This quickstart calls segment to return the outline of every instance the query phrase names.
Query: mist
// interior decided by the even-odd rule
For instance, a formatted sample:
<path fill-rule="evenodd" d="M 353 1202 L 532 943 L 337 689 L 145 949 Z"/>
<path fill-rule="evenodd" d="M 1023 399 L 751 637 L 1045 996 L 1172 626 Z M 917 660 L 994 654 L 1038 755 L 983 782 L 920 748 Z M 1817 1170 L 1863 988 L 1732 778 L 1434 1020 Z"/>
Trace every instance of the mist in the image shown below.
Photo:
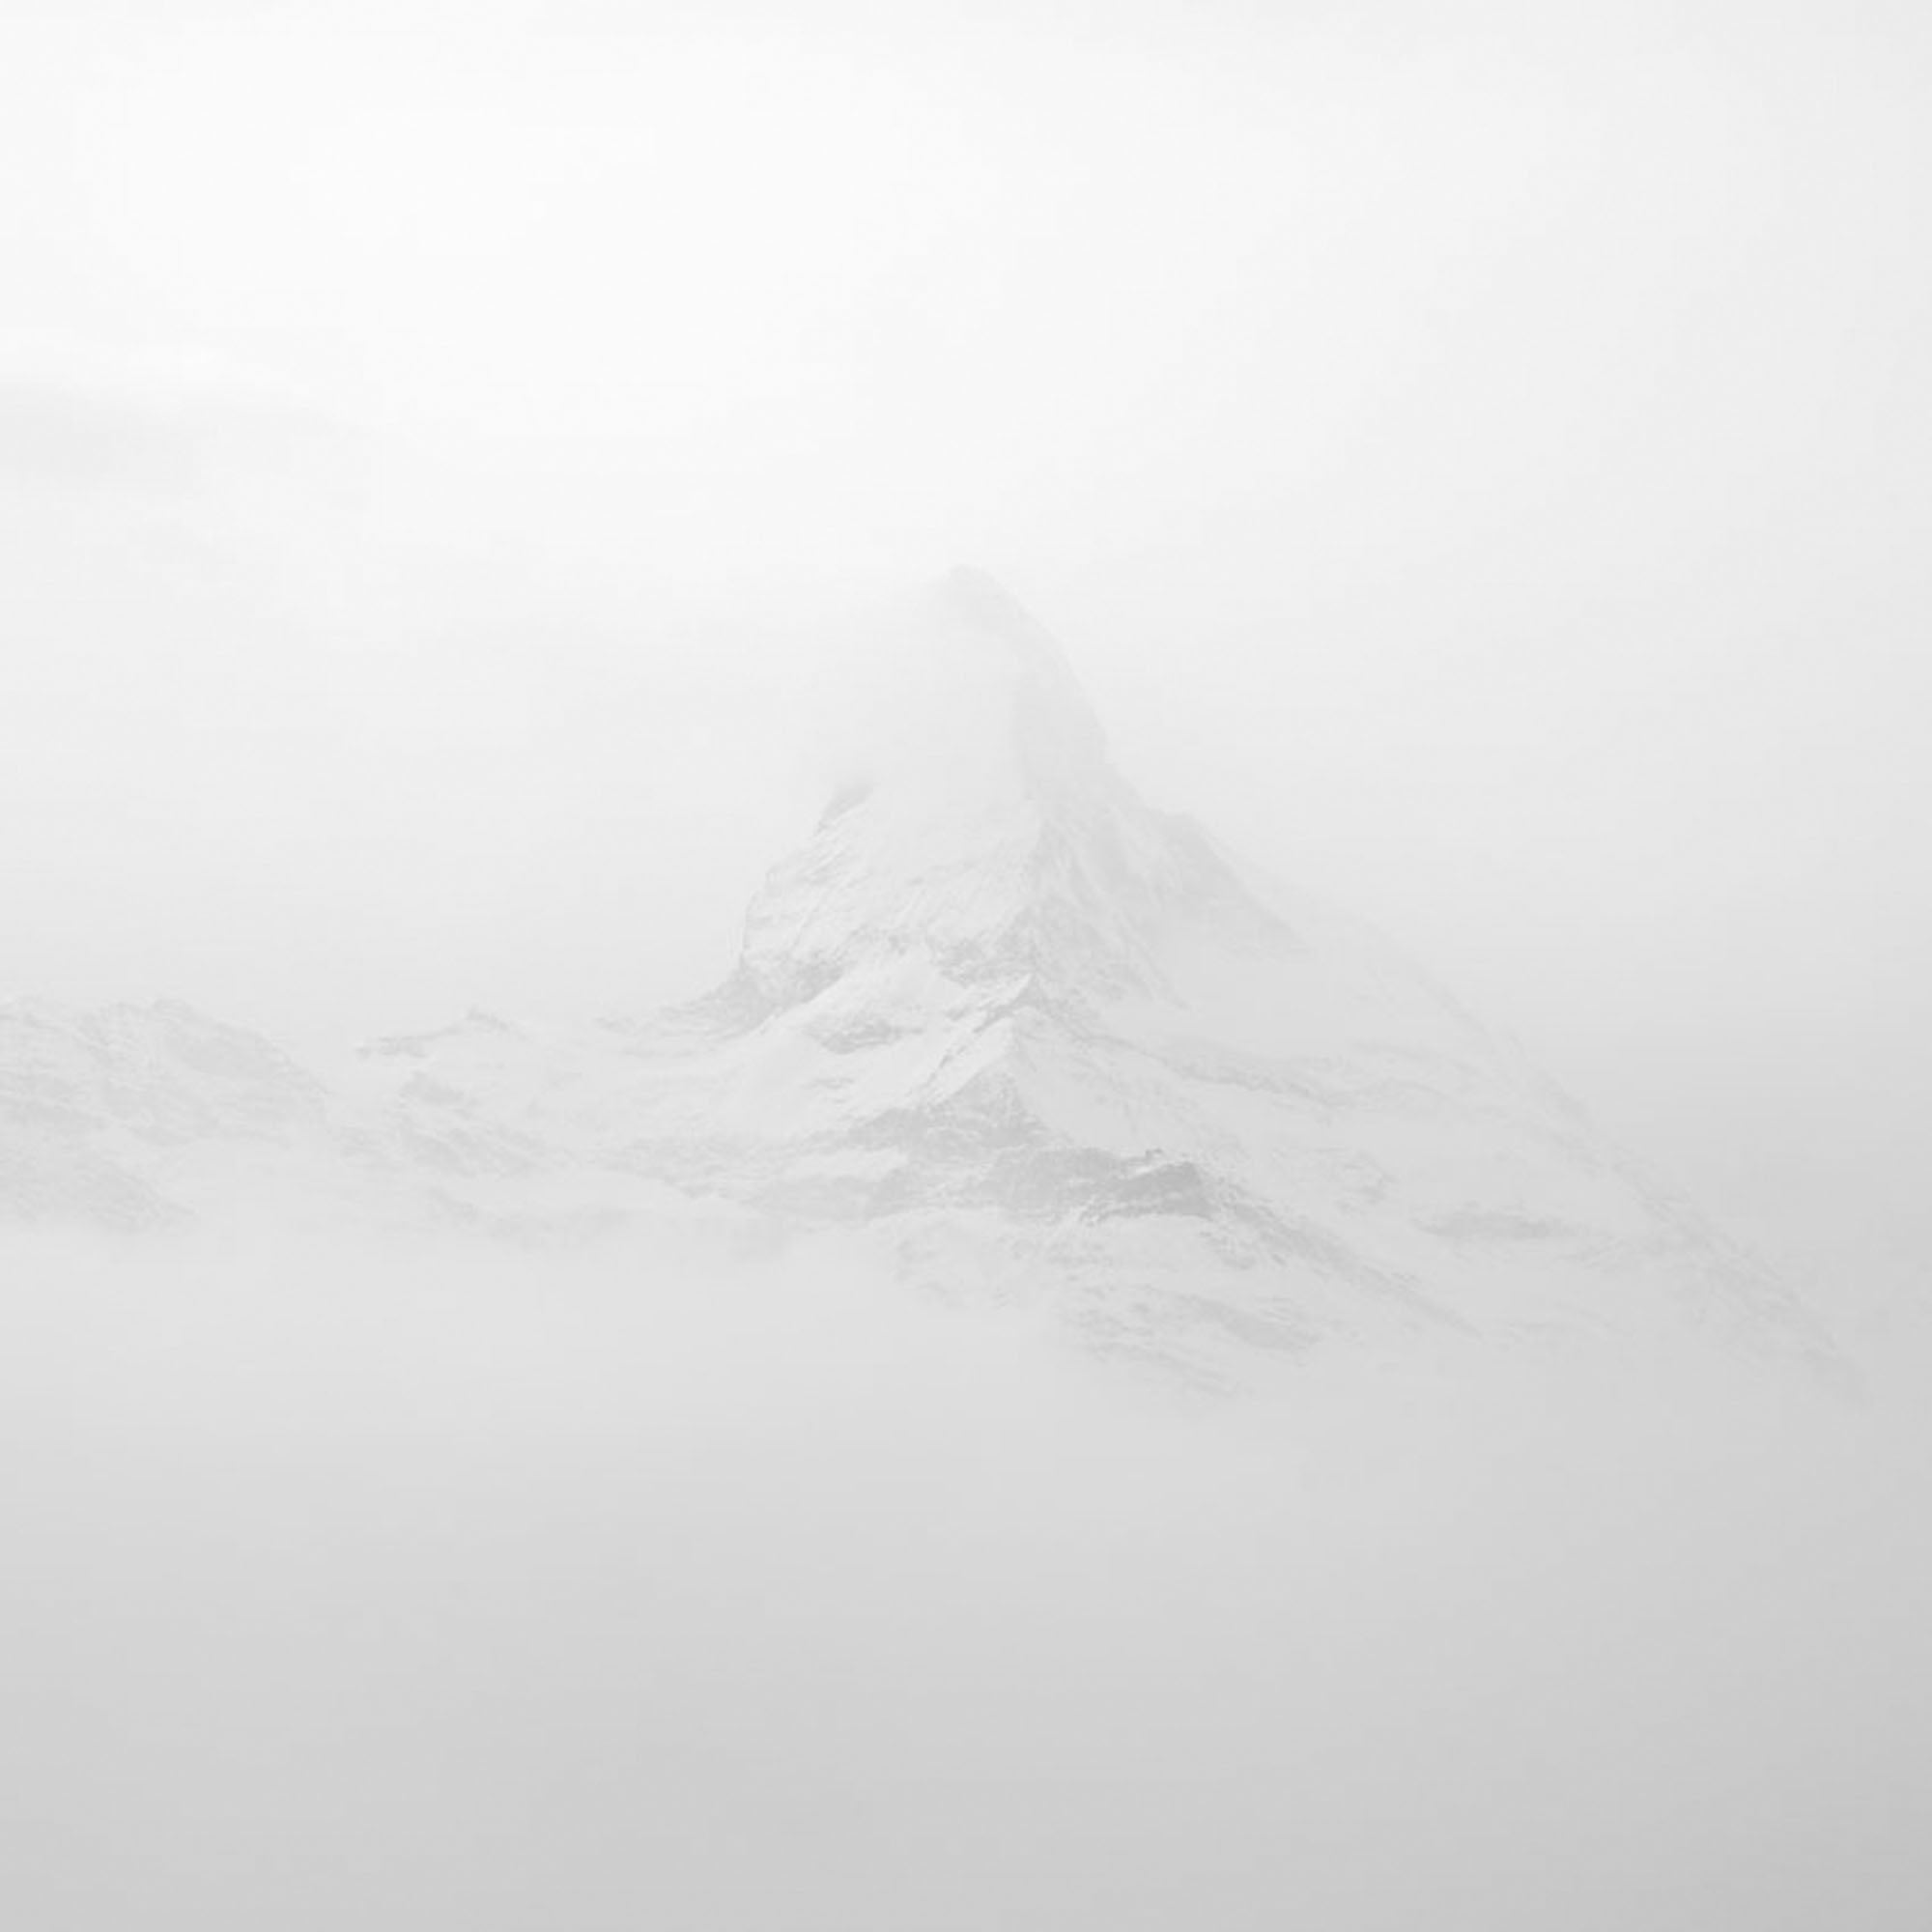
<path fill-rule="evenodd" d="M 1309 1916 L 1337 1926 L 1917 1926 L 1928 1908 L 1921 1778 L 1932 1589 L 1923 1428 L 1739 1380 L 1651 1381 L 1485 1366 L 1449 1378 L 1311 1371 L 1292 1405 L 1203 1406 L 1102 1374 L 1020 1314 L 939 1309 L 859 1270 L 781 1258 L 694 1264 L 639 1247 L 540 1259 L 450 1243 L 296 1256 L 198 1240 L 136 1262 L 108 1244 L 10 1243 L 5 1386 L 8 1912 L 24 1922 L 80 1927 L 673 1925 L 1259 1927 Z"/>
<path fill-rule="evenodd" d="M 302 9 L 89 3 L 10 8 L 0 72 L 0 226 L 10 291 L 0 343 L 0 484 L 9 619 L 0 717 L 6 982 L 96 997 L 180 995 L 317 1047 L 477 1004 L 516 1010 L 648 1007 L 714 980 L 750 884 L 822 801 L 823 750 L 865 691 L 842 636 L 881 600 L 963 559 L 989 567 L 1062 638 L 1134 776 L 1243 848 L 1376 917 L 1660 1163 L 1850 1304 L 1918 1291 L 1931 811 L 1923 770 L 1927 41 L 1911 8 L 1285 8 L 476 6 Z"/>
<path fill-rule="evenodd" d="M 1918 1926 L 1932 1918 L 1918 1763 L 1928 1717 L 1925 1088 L 1932 1075 L 1932 785 L 1925 773 L 1932 45 L 1923 10 L 1884 4 L 1524 6 L 677 4 L 14 0 L 0 52 L 0 994 L 194 1002 L 334 1071 L 360 1040 L 486 1009 L 535 1021 L 648 1011 L 724 976 L 749 896 L 890 718 L 896 599 L 961 561 L 986 567 L 1057 637 L 1133 781 L 1266 867 L 1359 911 L 1804 1290 L 1875 1395 L 1855 1412 L 1738 1378 L 1463 1360 L 1450 1377 L 1310 1368 L 1284 1404 L 1202 1407 L 1071 1356 L 1037 1315 L 927 1306 L 851 1257 L 699 1258 L 645 1240 L 524 1255 L 460 1239 L 172 1237 L 141 1248 L 0 1230 L 7 1918 L 40 1926 L 679 1927 Z"/>

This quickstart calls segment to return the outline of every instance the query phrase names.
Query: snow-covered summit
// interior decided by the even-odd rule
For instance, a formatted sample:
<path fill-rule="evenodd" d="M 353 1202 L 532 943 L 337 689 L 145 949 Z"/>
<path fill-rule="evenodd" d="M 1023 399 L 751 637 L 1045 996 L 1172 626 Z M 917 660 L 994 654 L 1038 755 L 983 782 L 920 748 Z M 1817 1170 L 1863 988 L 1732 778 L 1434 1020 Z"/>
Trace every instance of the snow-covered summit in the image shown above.
<path fill-rule="evenodd" d="M 672 1010 L 543 1035 L 477 1011 L 452 1026 L 376 1040 L 330 1092 L 265 1041 L 170 1006 L 76 1014 L 26 1002 L 0 1008 L 0 1208 L 141 1227 L 192 1204 L 284 1193 L 333 1211 L 429 1214 L 528 1239 L 681 1215 L 802 1240 L 858 1240 L 930 1288 L 1037 1303 L 1102 1350 L 1221 1383 L 1317 1347 L 1509 1346 L 1554 1339 L 1648 1350 L 1694 1332 L 1761 1354 L 1833 1364 L 1831 1343 L 1778 1281 L 1606 1144 L 1577 1108 L 1375 933 L 1255 876 L 1195 822 L 1148 803 L 1112 762 L 1102 729 L 1058 645 L 983 573 L 956 572 L 901 615 L 895 659 L 903 684 L 863 761 L 751 901 L 739 954 L 713 993 Z"/>
<path fill-rule="evenodd" d="M 776 868 L 749 909 L 739 990 L 770 1012 L 812 997 L 853 974 L 905 971 L 916 960 L 962 986 L 1012 982 L 1035 997 L 1078 1001 L 1163 985 L 1163 936 L 1177 923 L 1211 923 L 1252 939 L 1278 932 L 1278 922 L 1245 888 L 1209 840 L 1186 820 L 1151 810 L 1112 767 L 1100 726 L 1058 647 L 989 577 L 962 569 L 935 587 L 913 622 L 920 685 L 871 756 L 869 771 L 832 799 L 812 839 Z"/>
<path fill-rule="evenodd" d="M 1190 819 L 1151 807 L 1111 762 L 1101 729 L 1057 645 L 989 578 L 955 572 L 906 619 L 903 657 L 918 672 L 868 764 L 753 896 L 736 967 L 713 994 L 674 1012 L 527 1050 L 493 1035 L 415 1064 L 395 1104 L 410 1132 L 488 1130 L 526 1162 L 535 1150 L 746 1208 L 793 1229 L 858 1228 L 886 1244 L 908 1273 L 945 1289 L 1042 1298 L 1103 1347 L 1218 1378 L 1267 1351 L 1298 1352 L 1326 1337 L 1657 1335 L 1698 1325 L 1774 1353 L 1828 1355 L 1829 1345 L 1777 1283 L 1605 1146 L 1573 1105 L 1371 931 L 1258 881 Z"/>

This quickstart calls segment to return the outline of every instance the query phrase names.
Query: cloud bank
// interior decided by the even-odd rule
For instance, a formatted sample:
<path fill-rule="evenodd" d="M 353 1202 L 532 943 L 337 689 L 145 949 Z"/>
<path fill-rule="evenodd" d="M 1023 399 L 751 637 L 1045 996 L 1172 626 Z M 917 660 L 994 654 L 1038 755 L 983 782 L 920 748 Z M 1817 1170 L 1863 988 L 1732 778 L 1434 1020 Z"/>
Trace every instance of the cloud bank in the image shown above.
<path fill-rule="evenodd" d="M 1286 1407 L 1184 1408 L 1055 1353 L 1021 1317 L 935 1310 L 871 1280 L 785 1261 L 699 1264 L 630 1248 L 537 1259 L 443 1244 L 324 1255 L 186 1243 L 156 1253 L 23 1237 L 9 1242 L 0 1393 L 10 1718 L 0 1766 L 15 1848 L 1 1891 L 11 1919 L 70 1927 L 616 1928 L 1232 1928 L 1909 1927 L 1932 1906 L 1919 1750 L 1932 1696 L 1926 1442 L 1886 1408 L 1856 1415 L 1707 1382 L 1608 1388 L 1556 1371 L 1406 1383 L 1316 1374 Z"/>

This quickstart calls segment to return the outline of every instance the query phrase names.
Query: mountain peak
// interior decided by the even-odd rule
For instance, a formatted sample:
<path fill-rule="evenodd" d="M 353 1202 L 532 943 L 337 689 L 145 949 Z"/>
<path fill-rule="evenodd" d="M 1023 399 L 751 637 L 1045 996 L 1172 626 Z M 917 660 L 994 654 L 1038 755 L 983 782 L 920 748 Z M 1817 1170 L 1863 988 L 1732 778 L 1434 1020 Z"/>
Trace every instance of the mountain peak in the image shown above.
<path fill-rule="evenodd" d="M 941 629 L 956 636 L 964 634 L 980 643 L 992 642 L 1004 646 L 1023 668 L 1037 674 L 1073 684 L 1072 673 L 1056 640 L 1012 594 L 989 573 L 976 566 L 956 566 L 929 588 L 929 605 Z"/>
<path fill-rule="evenodd" d="M 923 958 L 949 984 L 1005 998 L 1020 980 L 1077 1002 L 1165 985 L 1161 956 L 1179 932 L 1203 919 L 1257 937 L 1281 931 L 1199 834 L 1149 807 L 1111 764 L 1100 724 L 1057 644 L 1012 596 L 982 571 L 961 567 L 929 588 L 924 604 L 902 615 L 896 657 L 910 701 L 891 719 L 860 782 L 848 782 L 833 799 L 810 842 L 774 869 L 749 910 L 736 987 L 754 996 L 733 1007 L 758 1013 L 814 999 L 834 983 Z"/>
<path fill-rule="evenodd" d="M 1645 1341 L 1684 1324 L 1834 1372 L 1831 1344 L 1785 1290 L 1608 1149 L 1572 1107 L 1383 944 L 1252 878 L 1193 822 L 1150 806 L 1114 766 L 1074 675 L 1046 633 L 985 573 L 962 569 L 892 611 L 875 681 L 880 748 L 752 900 L 736 969 L 714 993 L 657 1018 L 550 1038 L 475 1011 L 451 1028 L 381 1039 L 356 1063 L 356 1094 L 329 1093 L 267 1042 L 169 1003 L 77 1013 L 37 1002 L 0 1003 L 0 1217 L 77 1218 L 124 1230 L 168 1225 L 181 1203 L 279 1173 L 384 1219 L 404 1206 L 525 1240 L 674 1214 L 804 1234 L 862 1230 L 907 1278 L 941 1290 L 1039 1298 L 1105 1352 L 1224 1386 L 1328 1337 L 1367 1346 L 1489 1332 L 1509 1348 L 1546 1336 Z"/>
<path fill-rule="evenodd" d="M 911 625 L 917 637 L 926 722 L 947 748 L 960 748 L 971 739 L 1037 800 L 1063 793 L 1069 779 L 1094 778 L 1106 764 L 1105 737 L 1096 714 L 1056 640 L 1008 589 L 983 569 L 961 565 L 932 584 Z"/>
<path fill-rule="evenodd" d="M 996 634 L 1020 634 L 1036 631 L 1034 620 L 1011 593 L 986 570 L 975 565 L 963 564 L 953 567 L 932 585 L 933 600 L 954 615 Z"/>

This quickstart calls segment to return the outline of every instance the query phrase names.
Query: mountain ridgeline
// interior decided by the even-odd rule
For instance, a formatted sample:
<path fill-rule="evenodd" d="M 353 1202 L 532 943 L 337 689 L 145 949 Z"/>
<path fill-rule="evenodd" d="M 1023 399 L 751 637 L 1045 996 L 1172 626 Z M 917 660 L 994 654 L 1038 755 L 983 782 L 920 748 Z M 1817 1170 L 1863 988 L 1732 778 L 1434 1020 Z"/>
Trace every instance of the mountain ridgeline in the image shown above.
<path fill-rule="evenodd" d="M 684 1007 L 539 1035 L 486 1014 L 362 1048 L 358 1079 L 331 1094 L 268 1043 L 168 1005 L 88 1015 L 31 1001 L 0 1007 L 0 1210 L 139 1230 L 265 1203 L 310 1219 L 440 1220 L 539 1242 L 693 1220 L 799 1244 L 858 1241 L 914 1285 L 1046 1308 L 1090 1349 L 1213 1386 L 1241 1385 L 1315 1350 L 1581 1346 L 1643 1352 L 1689 1341 L 1837 1373 L 1832 1342 L 1778 1279 L 1608 1146 L 1575 1106 L 1369 929 L 1255 877 L 1193 820 L 1150 807 L 1112 764 L 1102 730 L 1057 645 L 995 582 L 961 570 L 903 619 L 917 697 L 750 903 L 738 960 L 713 992 Z"/>

